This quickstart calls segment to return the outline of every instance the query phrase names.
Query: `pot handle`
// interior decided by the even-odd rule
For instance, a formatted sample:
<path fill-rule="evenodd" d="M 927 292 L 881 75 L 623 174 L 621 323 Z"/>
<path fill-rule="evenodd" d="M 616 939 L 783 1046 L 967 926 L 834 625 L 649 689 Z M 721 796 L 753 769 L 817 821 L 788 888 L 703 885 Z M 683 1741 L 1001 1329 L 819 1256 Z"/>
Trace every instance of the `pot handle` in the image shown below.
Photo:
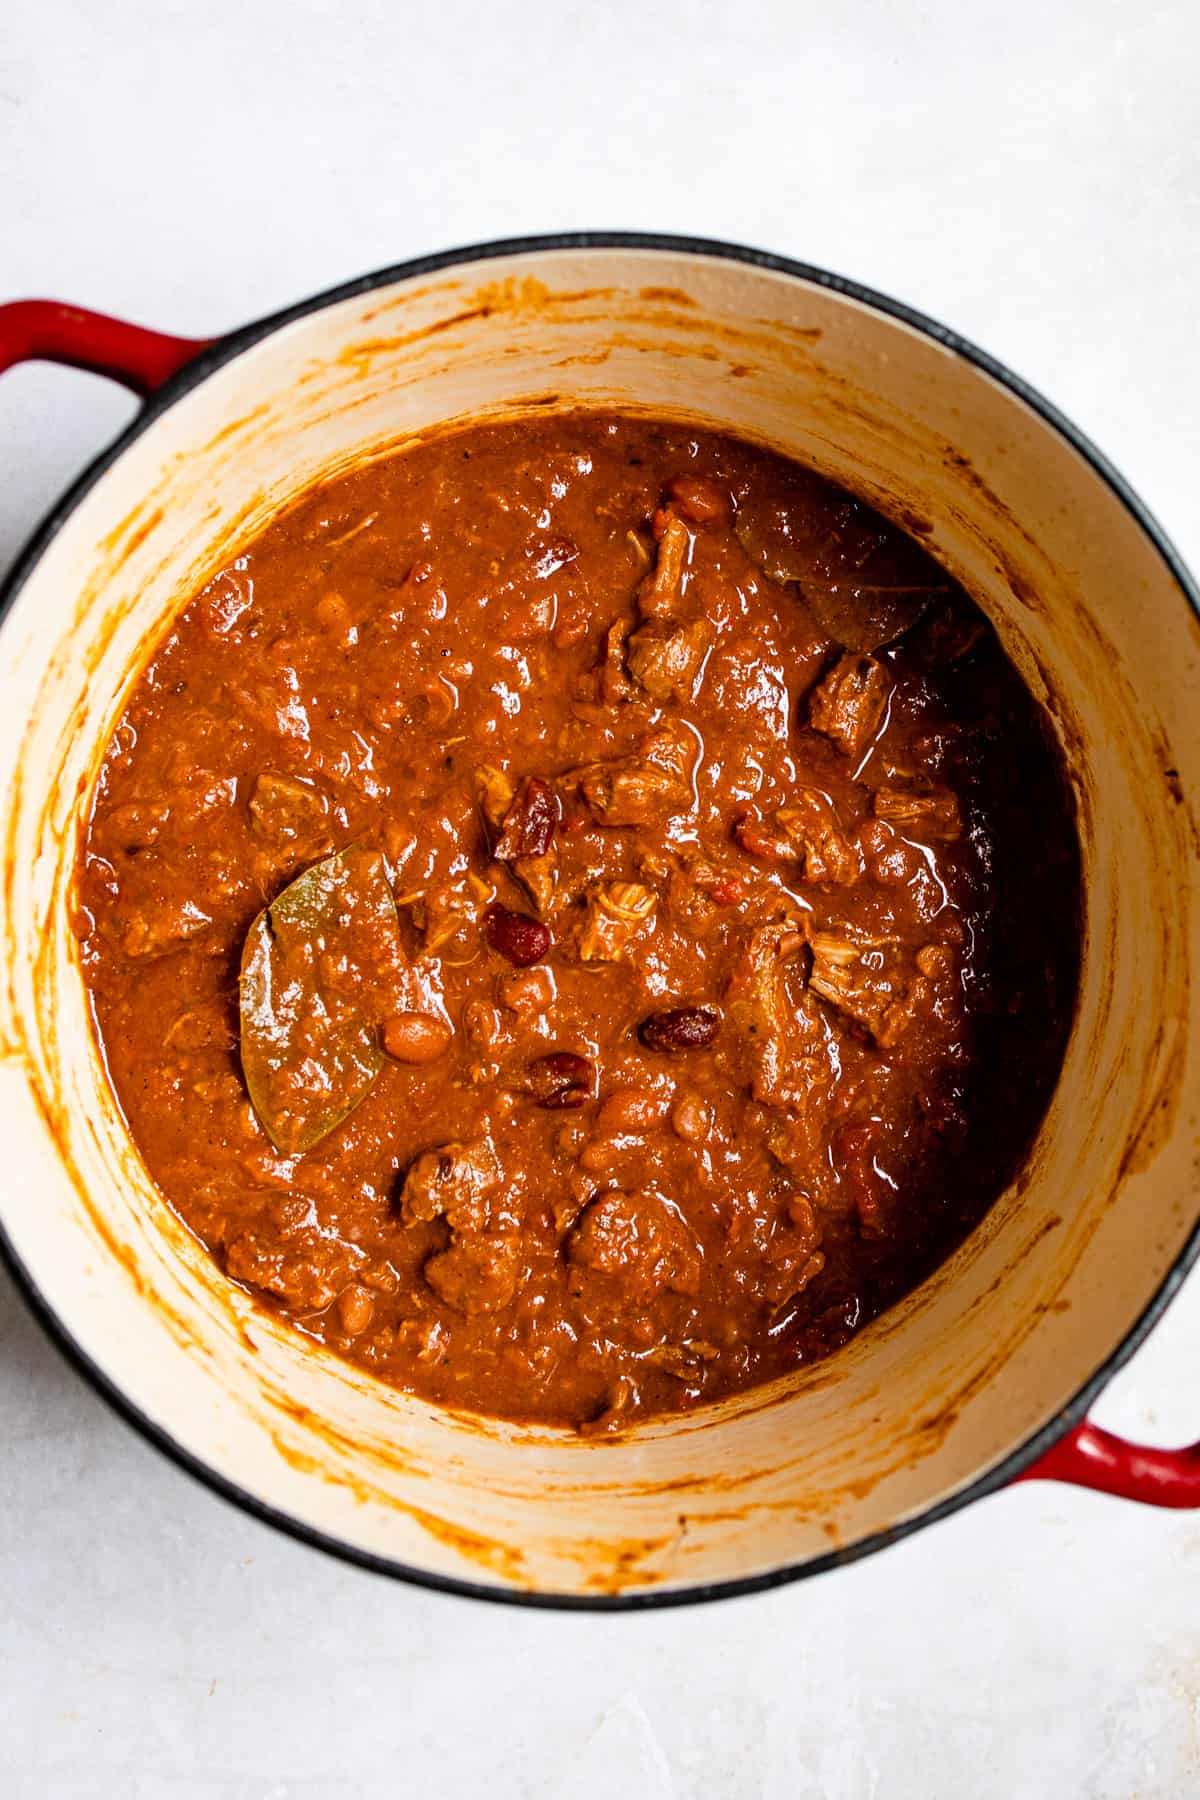
<path fill-rule="evenodd" d="M 1085 1420 L 1068 1432 L 1016 1480 L 1046 1479 L 1068 1483 L 1159 1507 L 1178 1509 L 1200 1507 L 1200 1443 L 1173 1450 L 1142 1446 L 1124 1439 Z"/>
<path fill-rule="evenodd" d="M 46 360 L 100 374 L 117 381 L 144 399 L 195 357 L 212 340 L 183 338 L 157 332 L 107 315 L 49 300 L 23 300 L 0 305 L 0 371 L 27 360 Z"/>

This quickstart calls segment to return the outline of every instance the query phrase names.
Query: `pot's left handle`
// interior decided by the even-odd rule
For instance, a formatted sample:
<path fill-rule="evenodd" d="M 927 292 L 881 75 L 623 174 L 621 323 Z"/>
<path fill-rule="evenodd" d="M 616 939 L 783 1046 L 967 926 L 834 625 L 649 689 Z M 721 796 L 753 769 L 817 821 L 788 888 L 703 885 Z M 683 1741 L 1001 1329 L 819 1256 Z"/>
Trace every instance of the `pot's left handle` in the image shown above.
<path fill-rule="evenodd" d="M 1200 1508 L 1200 1443 L 1173 1450 L 1138 1445 L 1085 1421 L 1068 1432 L 1017 1479 L 1048 1479 L 1077 1485 L 1151 1505 L 1176 1509 Z"/>
<path fill-rule="evenodd" d="M 26 300 L 0 305 L 0 371 L 27 360 L 48 360 L 110 377 L 145 399 L 205 348 L 211 340 L 183 338 L 158 332 L 106 315 L 50 300 Z"/>

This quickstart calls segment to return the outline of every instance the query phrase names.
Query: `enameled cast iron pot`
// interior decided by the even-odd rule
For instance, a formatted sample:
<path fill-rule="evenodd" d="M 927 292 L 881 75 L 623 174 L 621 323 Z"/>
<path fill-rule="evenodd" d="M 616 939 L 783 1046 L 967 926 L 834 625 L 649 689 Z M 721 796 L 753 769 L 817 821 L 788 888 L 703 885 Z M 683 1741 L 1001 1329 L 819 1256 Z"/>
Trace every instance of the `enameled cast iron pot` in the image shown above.
<path fill-rule="evenodd" d="M 139 419 L 89 470 L 38 531 L 9 582 L 0 656 L 5 893 L 0 981 L 0 1215 L 9 1262 L 39 1314 L 85 1374 L 144 1434 L 217 1490 L 298 1536 L 373 1568 L 481 1596 L 601 1606 L 665 1603 L 744 1591 L 852 1559 L 1018 1477 L 1051 1476 L 1166 1505 L 1200 1505 L 1200 1446 L 1176 1454 L 1133 1447 L 1085 1423 L 1086 1407 L 1154 1323 L 1197 1254 L 1195 1135 L 1200 1112 L 1194 801 L 1200 790 L 1200 596 L 1176 553 L 1125 483 L 1065 419 L 988 357 L 903 306 L 812 268 L 728 245 L 624 234 L 588 234 L 481 246 L 373 274 L 210 344 L 174 339 L 54 303 L 0 307 L 0 366 L 38 356 L 108 373 L 146 398 Z M 468 1420 L 393 1392 L 300 1340 L 227 1284 L 157 1197 L 128 1138 L 95 1050 L 69 924 L 72 854 L 102 749 L 138 670 L 178 604 L 286 499 L 316 477 L 450 421 L 575 404 L 650 408 L 741 433 L 815 465 L 927 540 L 984 606 L 1057 727 L 1076 783 L 1086 878 L 1086 937 L 1080 1006 L 1058 1092 L 1025 1173 L 944 1269 L 835 1358 L 787 1382 L 607 1443 Z"/>

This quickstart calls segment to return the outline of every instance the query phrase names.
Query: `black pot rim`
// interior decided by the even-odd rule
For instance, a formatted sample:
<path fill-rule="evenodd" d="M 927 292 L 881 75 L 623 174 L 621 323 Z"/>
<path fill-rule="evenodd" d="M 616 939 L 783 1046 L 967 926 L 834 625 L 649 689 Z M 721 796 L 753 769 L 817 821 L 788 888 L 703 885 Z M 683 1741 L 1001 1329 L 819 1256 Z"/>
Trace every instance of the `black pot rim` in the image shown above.
<path fill-rule="evenodd" d="M 127 429 L 90 464 L 37 526 L 0 589 L 0 622 L 37 563 L 92 487 L 146 429 L 202 381 L 283 326 L 327 307 L 400 281 L 497 257 L 571 250 L 620 249 L 685 254 L 741 263 L 789 276 L 845 297 L 906 325 L 976 367 L 1022 401 L 1090 465 L 1146 535 L 1199 620 L 1200 588 L 1168 535 L 1128 483 L 1091 440 L 1047 399 L 991 355 L 929 316 L 858 282 L 792 258 L 721 240 L 669 234 L 606 230 L 547 234 L 491 241 L 419 257 L 349 280 L 216 339 L 154 392 Z M 217 1495 L 294 1539 L 358 1567 L 431 1590 L 504 1604 L 564 1611 L 623 1612 L 659 1609 L 747 1595 L 811 1577 L 858 1560 L 935 1523 L 1017 1479 L 1067 1431 L 1083 1419 L 1101 1391 L 1144 1342 L 1200 1256 L 1199 1219 L 1145 1309 L 1067 1405 L 1005 1457 L 957 1491 L 902 1522 L 822 1555 L 745 1578 L 608 1595 L 521 1591 L 439 1575 L 353 1546 L 281 1512 L 207 1465 L 132 1402 L 79 1344 L 42 1294 L 0 1219 L 0 1255 L 48 1336 L 96 1392 L 150 1444 Z"/>

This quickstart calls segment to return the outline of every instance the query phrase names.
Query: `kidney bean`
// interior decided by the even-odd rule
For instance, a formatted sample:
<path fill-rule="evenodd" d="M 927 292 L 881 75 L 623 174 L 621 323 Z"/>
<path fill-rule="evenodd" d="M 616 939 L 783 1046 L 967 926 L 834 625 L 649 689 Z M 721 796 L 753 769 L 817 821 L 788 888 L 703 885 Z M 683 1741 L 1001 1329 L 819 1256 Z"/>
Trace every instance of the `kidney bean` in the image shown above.
<path fill-rule="evenodd" d="M 541 960 L 551 947 L 551 933 L 546 925 L 528 916 L 495 904 L 485 915 L 485 934 L 489 945 L 517 967 L 526 967 Z"/>
<path fill-rule="evenodd" d="M 418 1065 L 433 1062 L 448 1048 L 453 1036 L 452 1028 L 440 1019 L 412 1011 L 393 1014 L 384 1021 L 381 1030 L 383 1048 L 390 1057 L 399 1062 Z"/>
<path fill-rule="evenodd" d="M 589 1059 L 575 1052 L 556 1051 L 537 1058 L 529 1066 L 529 1088 L 538 1105 L 555 1111 L 582 1106 L 591 1096 L 593 1081 L 593 1066 Z"/>
<path fill-rule="evenodd" d="M 706 1047 L 712 1043 L 719 1029 L 719 1016 L 714 1010 L 698 1007 L 679 1007 L 650 1014 L 638 1027 L 638 1034 L 643 1044 L 656 1051 L 671 1053 Z"/>

